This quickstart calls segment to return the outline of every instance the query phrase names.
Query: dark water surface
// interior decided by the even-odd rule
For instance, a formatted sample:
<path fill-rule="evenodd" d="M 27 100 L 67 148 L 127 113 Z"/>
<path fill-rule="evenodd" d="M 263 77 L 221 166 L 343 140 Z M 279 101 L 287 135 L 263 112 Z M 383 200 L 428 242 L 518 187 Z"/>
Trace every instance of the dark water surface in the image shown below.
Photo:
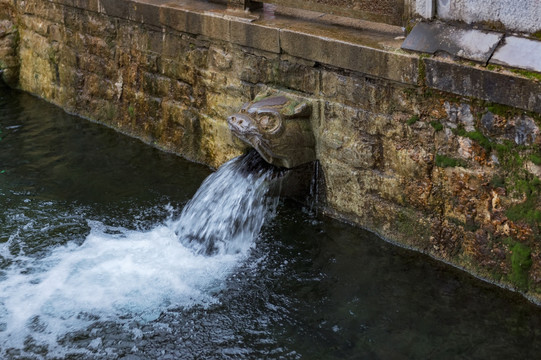
<path fill-rule="evenodd" d="M 510 293 L 481 282 L 461 272 L 385 242 L 370 233 L 330 219 L 314 217 L 295 203 L 283 201 L 245 252 L 234 254 L 200 255 L 181 245 L 172 227 L 185 205 L 211 170 L 157 150 L 101 126 L 73 116 L 28 95 L 0 88 L 0 291 L 0 358 L 7 359 L 301 359 L 541 359 L 541 309 Z"/>

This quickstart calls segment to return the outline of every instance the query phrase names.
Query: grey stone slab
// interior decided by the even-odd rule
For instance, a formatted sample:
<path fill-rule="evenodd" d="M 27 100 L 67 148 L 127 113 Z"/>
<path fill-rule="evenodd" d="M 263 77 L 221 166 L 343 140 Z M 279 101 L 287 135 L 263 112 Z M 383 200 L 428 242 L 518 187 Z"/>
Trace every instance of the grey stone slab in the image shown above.
<path fill-rule="evenodd" d="M 241 21 L 237 21 L 231 20 L 231 41 L 237 44 L 267 51 L 275 53 L 280 53 L 279 29 Z"/>
<path fill-rule="evenodd" d="M 359 44 L 339 40 L 328 37 L 324 34 L 316 35 L 283 28 L 280 32 L 280 42 L 282 50 L 287 54 L 305 59 L 355 71 L 372 76 L 379 77 L 407 84 L 416 84 L 418 77 L 418 65 L 417 58 L 403 54 L 377 49 Z"/>
<path fill-rule="evenodd" d="M 130 3 L 129 1 L 107 0 L 100 0 L 100 6 L 99 8 L 100 12 L 110 16 L 126 19 L 129 17 L 129 13 Z"/>
<path fill-rule="evenodd" d="M 462 58 L 481 62 L 486 64 L 502 38 L 503 34 L 472 29 L 464 29 L 436 22 L 432 23 L 421 22 L 415 26 L 411 32 L 404 41 L 402 45 L 402 49 L 428 53 L 433 54 L 439 52 L 444 52 Z"/>
<path fill-rule="evenodd" d="M 149 3 L 148 1 L 132 1 L 130 5 L 130 9 L 129 19 L 138 22 L 151 26 L 159 27 L 161 26 L 160 17 L 160 6 L 153 2 Z"/>
<path fill-rule="evenodd" d="M 428 87 L 464 96 L 477 98 L 526 110 L 541 113 L 541 83 L 513 75 L 493 72 L 483 69 L 440 60 L 424 58 L 426 70 L 426 83 Z"/>
<path fill-rule="evenodd" d="M 509 36 L 504 39 L 504 44 L 497 49 L 489 62 L 495 64 L 519 68 L 540 72 L 541 72 L 541 41 L 539 41 L 513 36 Z"/>
<path fill-rule="evenodd" d="M 166 26 L 179 31 L 197 35 L 202 35 L 210 38 L 228 41 L 230 40 L 230 20 L 226 18 L 220 12 L 205 11 L 199 8 L 192 8 L 179 5 L 175 3 L 160 6 L 160 21 L 162 25 Z"/>

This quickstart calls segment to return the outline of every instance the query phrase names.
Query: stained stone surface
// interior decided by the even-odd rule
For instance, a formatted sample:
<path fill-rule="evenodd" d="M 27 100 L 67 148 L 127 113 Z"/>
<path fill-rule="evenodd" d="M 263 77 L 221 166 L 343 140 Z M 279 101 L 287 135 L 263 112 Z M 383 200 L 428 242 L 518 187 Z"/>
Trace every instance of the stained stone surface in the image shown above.
<path fill-rule="evenodd" d="M 438 56 L 424 57 L 402 51 L 395 34 L 281 17 L 254 19 L 228 13 L 225 6 L 202 1 L 126 0 L 105 1 L 59 0 L 53 2 L 37 0 L 18 1 L 0 0 L 0 59 L 4 70 L 12 69 L 12 85 L 32 93 L 75 113 L 112 127 L 162 149 L 214 167 L 246 151 L 246 146 L 232 134 L 225 119 L 255 99 L 257 94 L 269 90 L 312 104 L 310 121 L 321 182 L 323 209 L 327 214 L 356 223 L 390 239 L 471 271 L 477 275 L 516 289 L 541 302 L 541 189 L 539 180 L 541 157 L 541 84 L 516 74 L 499 72 Z M 513 248 L 527 247 L 531 264 L 523 268 L 513 263 Z M 490 49 L 492 42 L 478 42 L 485 38 L 475 31 L 469 42 L 476 49 Z M 484 60 L 488 50 L 480 52 Z"/>
<path fill-rule="evenodd" d="M 310 119 L 312 112 L 312 105 L 306 101 L 299 101 L 282 94 L 272 95 L 265 94 L 256 96 L 253 101 L 243 105 L 239 112 L 229 116 L 227 120 L 230 128 L 234 134 L 246 143 L 255 148 L 268 163 L 285 168 L 293 168 L 316 160 L 315 141 Z"/>
<path fill-rule="evenodd" d="M 434 54 L 438 52 L 444 52 L 462 58 L 486 63 L 494 51 L 499 42 L 502 38 L 503 34 L 472 29 L 464 29 L 437 22 L 430 23 L 422 22 L 416 25 L 404 41 L 402 45 L 402 49 Z"/>
<path fill-rule="evenodd" d="M 540 41 L 513 36 L 507 36 L 505 39 L 505 43 L 498 48 L 490 60 L 490 64 L 495 64 L 519 68 L 539 72 L 541 72 L 541 41 Z"/>

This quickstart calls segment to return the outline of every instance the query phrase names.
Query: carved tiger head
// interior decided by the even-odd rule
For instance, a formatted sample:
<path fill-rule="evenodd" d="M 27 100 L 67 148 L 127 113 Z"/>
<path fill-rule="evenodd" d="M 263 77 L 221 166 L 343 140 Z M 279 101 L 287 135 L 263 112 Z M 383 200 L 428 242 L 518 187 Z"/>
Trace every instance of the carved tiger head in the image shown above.
<path fill-rule="evenodd" d="M 310 122 L 311 106 L 308 102 L 300 102 L 285 96 L 281 95 L 268 97 L 258 97 L 253 101 L 244 105 L 239 112 L 228 117 L 227 121 L 232 132 L 244 142 L 254 147 L 267 162 L 277 166 L 291 168 L 315 160 L 315 142 Z"/>

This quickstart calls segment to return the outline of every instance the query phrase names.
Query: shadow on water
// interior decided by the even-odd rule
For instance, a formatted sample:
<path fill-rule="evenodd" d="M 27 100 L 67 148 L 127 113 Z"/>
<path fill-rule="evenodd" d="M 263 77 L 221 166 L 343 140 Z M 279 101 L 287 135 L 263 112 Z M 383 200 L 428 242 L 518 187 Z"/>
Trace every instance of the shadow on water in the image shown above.
<path fill-rule="evenodd" d="M 0 240 L 0 358 L 13 359 L 281 359 L 531 359 L 541 357 L 541 310 L 523 299 L 414 252 L 398 248 L 365 231 L 330 219 L 316 217 L 296 203 L 284 200 L 244 251 L 210 255 L 195 253 L 178 241 L 178 218 L 210 170 L 166 154 L 100 126 L 66 114 L 55 107 L 24 94 L 0 89 L 0 171 Z"/>

